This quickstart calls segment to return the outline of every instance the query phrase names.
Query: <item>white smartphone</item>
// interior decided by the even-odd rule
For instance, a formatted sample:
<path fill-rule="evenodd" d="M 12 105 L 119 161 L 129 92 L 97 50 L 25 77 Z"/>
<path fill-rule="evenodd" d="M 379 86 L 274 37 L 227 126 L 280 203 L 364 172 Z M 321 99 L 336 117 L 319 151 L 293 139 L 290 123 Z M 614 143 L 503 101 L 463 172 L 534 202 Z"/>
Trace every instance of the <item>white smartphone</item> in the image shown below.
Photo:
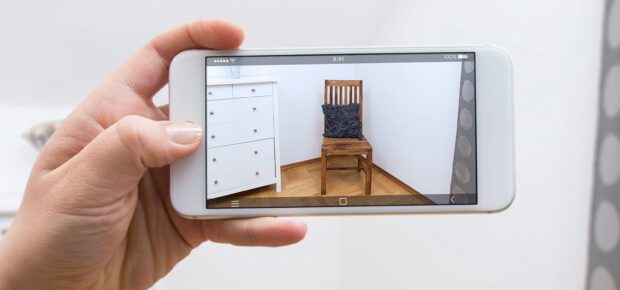
<path fill-rule="evenodd" d="M 272 49 L 227 51 L 197 50 L 186 51 L 174 57 L 169 70 L 170 119 L 191 121 L 204 127 L 204 138 L 198 150 L 192 155 L 171 164 L 171 204 L 179 214 L 188 218 L 214 218 L 255 216 L 412 213 L 421 212 L 493 212 L 509 207 L 515 195 L 513 129 L 512 67 L 510 57 L 503 49 L 493 46 L 466 46 L 460 47 L 353 48 L 333 49 Z"/>

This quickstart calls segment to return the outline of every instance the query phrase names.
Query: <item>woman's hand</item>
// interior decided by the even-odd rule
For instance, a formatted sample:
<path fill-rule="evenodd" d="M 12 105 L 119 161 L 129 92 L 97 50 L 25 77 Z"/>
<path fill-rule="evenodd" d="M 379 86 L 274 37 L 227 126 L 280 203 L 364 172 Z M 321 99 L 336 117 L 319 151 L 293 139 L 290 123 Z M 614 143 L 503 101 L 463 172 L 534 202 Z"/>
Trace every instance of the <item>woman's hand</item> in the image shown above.
<path fill-rule="evenodd" d="M 197 21 L 167 32 L 154 39 L 117 70 L 72 112 L 43 149 L 32 171 L 21 207 L 11 228 L 0 244 L 0 288 L 21 289 L 148 288 L 168 272 L 194 248 L 207 240 L 246 246 L 280 246 L 295 243 L 304 237 L 307 227 L 301 223 L 273 218 L 198 221 L 185 219 L 177 215 L 170 205 L 168 164 L 195 151 L 202 137 L 202 129 L 192 123 L 168 120 L 166 109 L 154 106 L 151 97 L 167 83 L 168 67 L 173 57 L 181 51 L 197 48 L 236 49 L 243 40 L 243 30 L 222 21 Z"/>

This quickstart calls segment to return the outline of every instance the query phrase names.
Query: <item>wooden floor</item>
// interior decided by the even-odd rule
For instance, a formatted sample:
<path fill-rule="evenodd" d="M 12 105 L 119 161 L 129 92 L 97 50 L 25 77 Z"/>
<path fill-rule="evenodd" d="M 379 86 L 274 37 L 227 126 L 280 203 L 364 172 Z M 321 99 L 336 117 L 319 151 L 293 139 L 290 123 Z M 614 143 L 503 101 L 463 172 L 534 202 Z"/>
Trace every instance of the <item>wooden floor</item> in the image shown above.
<path fill-rule="evenodd" d="M 298 197 L 303 197 L 320 196 L 320 160 L 316 159 L 296 166 L 286 166 L 282 168 L 282 191 L 278 193 L 274 184 L 269 186 L 262 187 L 228 196 L 232 198 Z M 336 196 L 364 196 L 364 172 L 352 170 L 334 170 L 332 171 L 327 171 L 327 196 L 333 195 Z M 373 196 L 382 195 L 421 195 L 420 193 L 411 188 L 404 186 L 392 177 L 387 175 L 381 170 L 375 167 L 373 171 L 371 192 Z M 355 157 L 349 156 L 330 157 L 328 167 L 343 166 L 356 166 L 356 161 Z"/>

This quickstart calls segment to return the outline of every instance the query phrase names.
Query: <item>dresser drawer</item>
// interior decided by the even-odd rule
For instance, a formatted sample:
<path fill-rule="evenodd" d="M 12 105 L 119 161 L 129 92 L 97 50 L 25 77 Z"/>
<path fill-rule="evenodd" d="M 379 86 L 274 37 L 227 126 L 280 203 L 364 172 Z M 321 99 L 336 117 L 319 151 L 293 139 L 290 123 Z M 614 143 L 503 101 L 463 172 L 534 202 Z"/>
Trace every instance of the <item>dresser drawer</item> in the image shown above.
<path fill-rule="evenodd" d="M 262 118 L 260 119 L 228 123 L 214 124 L 207 124 L 206 140 L 207 148 L 211 148 L 221 146 L 241 143 L 255 141 L 274 137 L 274 129 L 273 118 Z"/>
<path fill-rule="evenodd" d="M 270 160 L 262 161 L 223 171 L 217 172 L 209 172 L 207 175 L 207 195 L 219 192 L 233 189 L 238 187 L 267 182 L 275 179 L 275 164 L 273 159 Z"/>
<path fill-rule="evenodd" d="M 207 100 L 228 99 L 232 98 L 233 93 L 232 85 L 214 85 L 212 86 L 207 86 Z"/>
<path fill-rule="evenodd" d="M 272 83 L 249 83 L 247 84 L 237 84 L 233 85 L 233 94 L 234 98 L 254 97 L 257 96 L 269 96 L 273 94 L 273 87 Z"/>
<path fill-rule="evenodd" d="M 217 100 L 207 102 L 207 124 L 214 124 L 246 120 L 273 117 L 273 99 L 270 95 L 265 97 L 241 98 L 237 99 Z"/>
<path fill-rule="evenodd" d="M 233 145 L 207 149 L 207 169 L 209 173 L 226 170 L 232 168 L 242 165 L 267 160 L 274 159 L 274 139 L 266 139 L 268 140 L 263 140 Z"/>

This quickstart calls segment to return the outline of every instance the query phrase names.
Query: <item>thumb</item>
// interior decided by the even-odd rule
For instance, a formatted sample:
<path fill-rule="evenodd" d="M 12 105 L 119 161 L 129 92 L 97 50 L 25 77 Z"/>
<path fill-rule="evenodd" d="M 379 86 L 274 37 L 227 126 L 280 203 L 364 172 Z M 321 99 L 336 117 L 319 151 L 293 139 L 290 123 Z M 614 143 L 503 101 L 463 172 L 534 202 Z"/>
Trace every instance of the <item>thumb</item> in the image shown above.
<path fill-rule="evenodd" d="M 163 166 L 192 153 L 199 146 L 202 136 L 202 127 L 189 122 L 167 121 L 155 121 L 137 116 L 126 116 L 108 128 L 100 134 L 79 153 L 68 162 L 68 173 L 72 180 L 71 184 L 90 197 L 108 198 L 118 198 L 118 194 L 124 195 L 136 186 L 148 168 Z"/>

